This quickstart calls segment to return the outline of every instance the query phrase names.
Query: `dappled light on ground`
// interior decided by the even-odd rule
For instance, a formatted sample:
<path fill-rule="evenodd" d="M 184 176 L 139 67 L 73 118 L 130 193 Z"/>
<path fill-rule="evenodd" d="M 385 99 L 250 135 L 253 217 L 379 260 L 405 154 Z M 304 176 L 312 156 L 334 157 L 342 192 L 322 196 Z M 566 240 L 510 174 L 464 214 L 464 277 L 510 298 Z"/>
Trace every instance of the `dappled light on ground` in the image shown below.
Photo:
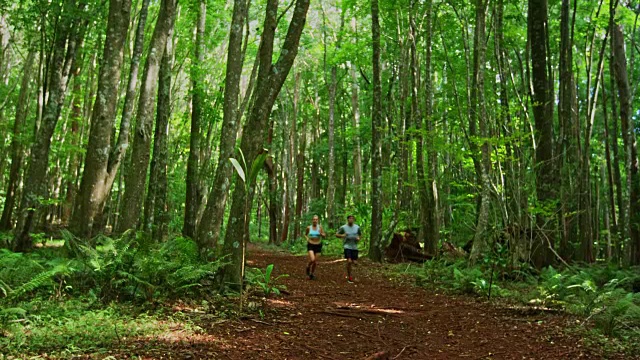
<path fill-rule="evenodd" d="M 146 359 L 166 358 L 181 359 L 359 359 L 483 359 L 598 359 L 604 357 L 583 343 L 584 339 L 568 336 L 564 330 L 573 319 L 544 311 L 514 313 L 515 309 L 501 308 L 472 299 L 439 294 L 396 281 L 392 281 L 384 273 L 381 266 L 364 261 L 357 269 L 355 284 L 347 283 L 344 277 L 344 263 L 324 257 L 317 270 L 317 280 L 308 280 L 304 274 L 306 262 L 305 257 L 278 253 L 249 253 L 254 266 L 262 268 L 275 263 L 274 273 L 290 275 L 282 280 L 288 291 L 280 297 L 255 296 L 242 317 L 218 318 L 208 315 L 195 315 L 189 323 L 170 329 L 166 334 L 127 342 L 127 355 L 135 354 Z M 184 312 L 193 311 L 185 306 Z"/>

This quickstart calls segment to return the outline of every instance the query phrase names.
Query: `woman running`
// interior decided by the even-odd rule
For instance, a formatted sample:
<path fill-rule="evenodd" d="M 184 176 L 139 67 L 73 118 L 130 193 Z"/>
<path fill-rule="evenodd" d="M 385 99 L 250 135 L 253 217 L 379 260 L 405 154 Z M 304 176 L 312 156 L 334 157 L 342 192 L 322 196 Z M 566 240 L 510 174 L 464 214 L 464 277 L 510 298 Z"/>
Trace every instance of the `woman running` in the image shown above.
<path fill-rule="evenodd" d="M 322 249 L 322 238 L 326 238 L 326 234 L 323 229 L 321 225 L 319 225 L 319 217 L 315 215 L 312 220 L 312 224 L 306 228 L 305 237 L 307 240 L 307 248 L 309 259 L 309 261 L 306 269 L 306 273 L 310 280 L 315 279 L 314 273 L 316 269 L 318 259 L 321 253 Z"/>

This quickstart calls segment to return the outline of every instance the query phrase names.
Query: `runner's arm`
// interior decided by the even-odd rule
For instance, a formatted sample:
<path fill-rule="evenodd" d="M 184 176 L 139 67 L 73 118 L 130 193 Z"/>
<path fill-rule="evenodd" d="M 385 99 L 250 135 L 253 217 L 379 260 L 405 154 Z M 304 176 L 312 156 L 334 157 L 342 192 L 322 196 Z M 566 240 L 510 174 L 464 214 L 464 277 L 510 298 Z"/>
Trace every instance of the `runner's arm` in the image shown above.
<path fill-rule="evenodd" d="M 324 230 L 322 226 L 320 224 L 320 233 L 321 237 L 326 238 L 327 236 L 327 235 Z"/>
<path fill-rule="evenodd" d="M 362 233 L 360 227 L 358 227 L 358 229 L 356 241 L 360 241 L 361 239 Z"/>
<path fill-rule="evenodd" d="M 310 229 L 309 225 L 308 227 L 307 225 L 305 232 L 305 234 L 304 235 L 306 240 L 309 241 L 309 237 L 308 236 Z"/>
<path fill-rule="evenodd" d="M 344 229 L 341 227 L 340 227 L 337 232 L 336 235 L 337 238 L 345 238 L 346 236 Z"/>

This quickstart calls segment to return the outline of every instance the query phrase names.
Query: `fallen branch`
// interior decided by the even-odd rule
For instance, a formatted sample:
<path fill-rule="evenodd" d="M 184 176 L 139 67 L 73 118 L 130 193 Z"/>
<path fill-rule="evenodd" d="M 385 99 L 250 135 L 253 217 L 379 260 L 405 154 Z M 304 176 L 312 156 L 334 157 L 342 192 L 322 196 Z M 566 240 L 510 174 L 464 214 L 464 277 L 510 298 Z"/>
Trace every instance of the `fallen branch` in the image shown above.
<path fill-rule="evenodd" d="M 272 323 L 268 323 L 260 320 L 250 318 L 247 320 L 249 320 L 256 323 L 263 324 L 269 326 L 273 326 L 273 324 Z"/>
<path fill-rule="evenodd" d="M 405 351 L 408 346 L 405 346 L 396 356 L 392 358 L 394 360 L 400 357 L 401 354 Z"/>
<path fill-rule="evenodd" d="M 349 314 L 341 312 L 334 312 L 326 310 L 324 311 L 319 312 L 321 313 L 337 316 L 350 318 L 361 319 L 362 317 L 360 316 Z"/>

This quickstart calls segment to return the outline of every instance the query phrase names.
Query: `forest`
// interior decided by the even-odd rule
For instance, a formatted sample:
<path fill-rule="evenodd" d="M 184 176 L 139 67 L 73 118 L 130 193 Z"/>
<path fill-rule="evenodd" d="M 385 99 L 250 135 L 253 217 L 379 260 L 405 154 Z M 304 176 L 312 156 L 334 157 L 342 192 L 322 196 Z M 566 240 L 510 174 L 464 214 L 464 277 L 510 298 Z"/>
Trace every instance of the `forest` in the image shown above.
<path fill-rule="evenodd" d="M 336 358 L 365 359 L 427 358 L 432 350 L 445 358 L 461 356 L 517 359 L 534 353 L 547 359 L 640 357 L 640 179 L 637 143 L 640 69 L 639 1 L 623 0 L 1 0 L 0 11 L 0 358 L 124 357 L 133 353 L 144 358 Z M 343 281 L 342 241 L 334 236 L 350 214 L 363 231 L 355 285 Z M 316 215 L 327 233 L 316 282 L 305 281 L 306 229 Z M 539 324 L 530 336 L 514 331 L 501 338 L 495 332 L 526 324 Z M 326 334 L 342 331 L 349 317 L 353 331 L 339 344 Z M 311 329 L 295 314 L 327 317 Z M 487 348 L 478 348 L 472 335 L 457 335 L 471 328 L 486 340 Z M 442 307 L 453 306 L 470 315 L 452 320 Z M 320 339 L 316 348 L 305 342 L 303 334 Z M 454 347 L 446 339 L 461 336 Z"/>

